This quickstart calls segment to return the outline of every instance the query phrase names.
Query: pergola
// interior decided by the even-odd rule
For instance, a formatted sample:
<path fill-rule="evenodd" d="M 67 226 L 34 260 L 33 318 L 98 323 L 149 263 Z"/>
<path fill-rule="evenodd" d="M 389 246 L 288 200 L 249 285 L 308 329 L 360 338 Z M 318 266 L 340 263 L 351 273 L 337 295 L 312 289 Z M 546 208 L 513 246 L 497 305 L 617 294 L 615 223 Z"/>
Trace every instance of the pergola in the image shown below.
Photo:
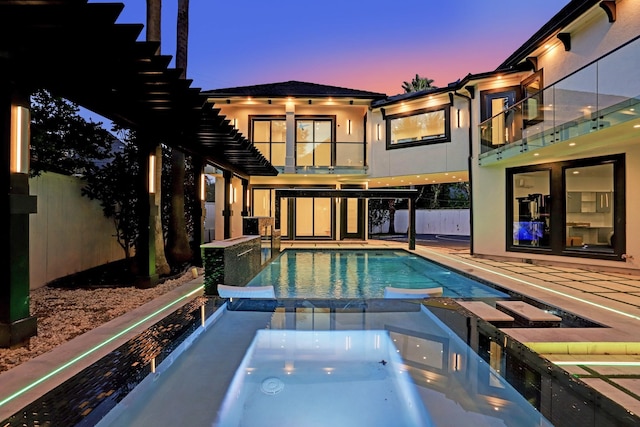
<path fill-rule="evenodd" d="M 181 78 L 182 70 L 168 67 L 172 57 L 158 54 L 159 43 L 136 41 L 144 25 L 115 23 L 124 6 L 120 3 L 89 3 L 85 0 L 1 0 L 0 6 L 0 138 L 3 147 L 2 162 L 5 186 L 8 190 L 6 204 L 9 220 L 5 224 L 5 240 L 9 249 L 2 258 L 3 279 L 0 284 L 0 348 L 22 342 L 36 333 L 36 319 L 29 314 L 29 214 L 36 212 L 36 198 L 29 195 L 28 172 L 29 142 L 28 138 L 29 96 L 35 89 L 47 89 L 53 94 L 70 100 L 123 126 L 135 130 L 142 139 L 140 164 L 145 178 L 148 171 L 148 156 L 162 143 L 191 155 L 199 168 L 209 163 L 223 170 L 226 178 L 236 175 L 245 180 L 254 175 L 275 176 L 277 171 L 248 140 L 230 124 L 197 88 L 191 88 L 191 81 Z M 150 246 L 141 248 L 140 258 L 148 257 L 147 271 L 141 273 L 152 282 L 155 275 L 154 227 L 147 227 L 154 219 L 148 205 L 141 216 L 142 241 L 148 241 Z M 149 189 L 146 178 L 139 183 L 140 194 L 148 194 Z M 202 230 L 196 230 L 196 240 L 202 239 Z"/>
<path fill-rule="evenodd" d="M 280 228 L 280 202 L 282 198 L 337 198 L 374 199 L 408 199 L 409 215 L 408 244 L 411 250 L 415 249 L 416 229 L 415 213 L 416 209 L 415 203 L 419 194 L 417 189 L 335 189 L 313 188 L 296 188 L 294 189 L 277 189 L 275 193 L 275 213 L 276 229 Z"/>

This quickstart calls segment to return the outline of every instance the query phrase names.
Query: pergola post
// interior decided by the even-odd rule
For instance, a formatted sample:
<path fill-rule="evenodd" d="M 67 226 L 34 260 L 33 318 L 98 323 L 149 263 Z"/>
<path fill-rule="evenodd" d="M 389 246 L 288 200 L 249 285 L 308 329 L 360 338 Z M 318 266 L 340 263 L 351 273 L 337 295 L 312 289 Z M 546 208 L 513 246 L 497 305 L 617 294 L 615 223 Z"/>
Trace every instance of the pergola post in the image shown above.
<path fill-rule="evenodd" d="M 159 277 L 156 271 L 155 234 L 156 210 L 154 207 L 155 203 L 155 181 L 156 144 L 148 144 L 147 136 L 143 136 L 143 143 L 139 146 L 138 159 L 140 171 L 137 188 L 138 193 L 139 231 L 138 243 L 136 247 L 136 256 L 138 271 L 137 287 L 146 288 L 155 286 L 158 282 Z"/>
<path fill-rule="evenodd" d="M 203 266 L 201 245 L 204 243 L 204 224 L 206 212 L 205 206 L 206 196 L 206 179 L 204 173 L 204 164 L 201 158 L 196 156 L 192 160 L 196 190 L 195 199 L 197 202 L 193 204 L 191 215 L 194 221 L 193 234 L 193 248 L 192 246 L 193 256 L 192 263 L 197 266 Z"/>
<path fill-rule="evenodd" d="M 3 278 L 0 282 L 0 347 L 10 347 L 24 343 L 37 333 L 37 322 L 35 317 L 30 315 L 29 295 L 30 291 L 29 262 L 29 215 L 36 212 L 37 205 L 36 196 L 29 196 L 29 184 L 28 180 L 29 164 L 29 94 L 21 91 L 4 79 L 0 88 L 0 138 L 4 148 L 2 152 L 2 166 L 7 173 L 3 174 L 7 194 L 4 205 L 9 218 L 4 227 L 4 238 L 7 256 L 2 257 L 2 269 Z"/>
<path fill-rule="evenodd" d="M 246 178 L 241 180 L 242 184 L 242 207 L 241 216 L 245 217 L 249 216 L 249 182 Z"/>
<path fill-rule="evenodd" d="M 231 187 L 233 174 L 229 171 L 223 171 L 224 185 L 224 198 L 222 214 L 223 218 L 224 235 L 223 239 L 227 239 L 231 238 L 231 217 L 232 213 L 231 208 Z"/>

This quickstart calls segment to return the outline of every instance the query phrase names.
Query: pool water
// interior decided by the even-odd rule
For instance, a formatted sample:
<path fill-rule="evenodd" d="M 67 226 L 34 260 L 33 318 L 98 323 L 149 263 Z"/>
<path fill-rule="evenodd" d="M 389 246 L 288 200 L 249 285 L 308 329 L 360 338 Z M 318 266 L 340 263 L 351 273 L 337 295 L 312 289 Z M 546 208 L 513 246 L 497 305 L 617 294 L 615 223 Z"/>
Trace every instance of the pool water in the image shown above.
<path fill-rule="evenodd" d="M 408 289 L 443 287 L 443 296 L 454 298 L 508 298 L 509 295 L 491 287 L 448 269 L 426 259 L 406 251 L 392 250 L 317 250 L 289 249 L 284 251 L 264 268 L 261 272 L 250 281 L 246 286 L 258 286 L 273 285 L 277 298 L 383 298 L 384 288 L 389 286 Z"/>
<path fill-rule="evenodd" d="M 242 363 L 236 372 L 214 426 L 221 427 L 251 426 L 272 427 L 321 425 L 349 427 L 359 425 L 371 427 L 404 426 L 419 426 L 428 427 L 433 425 L 407 369 L 386 330 L 319 331 L 281 330 L 258 330 Z"/>
<path fill-rule="evenodd" d="M 511 385 L 493 367 L 479 356 L 454 332 L 424 306 L 401 300 L 379 300 L 376 307 L 344 305 L 335 300 L 281 300 L 269 307 L 263 301 L 239 300 L 230 303 L 210 317 L 194 339 L 177 354 L 170 355 L 98 423 L 98 427 L 145 426 L 290 427 L 340 426 L 357 427 L 437 427 L 454 426 L 499 427 L 552 427 L 551 423 Z M 567 405 L 553 393 L 547 394 L 548 406 L 560 408 Z"/>

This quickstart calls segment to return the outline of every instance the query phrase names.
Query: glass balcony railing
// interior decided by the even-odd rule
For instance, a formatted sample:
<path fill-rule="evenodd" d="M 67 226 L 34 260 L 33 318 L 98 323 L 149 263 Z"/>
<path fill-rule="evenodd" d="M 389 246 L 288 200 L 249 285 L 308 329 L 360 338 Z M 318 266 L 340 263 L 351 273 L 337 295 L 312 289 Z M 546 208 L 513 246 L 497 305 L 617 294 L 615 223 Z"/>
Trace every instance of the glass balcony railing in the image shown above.
<path fill-rule="evenodd" d="M 481 148 L 479 158 L 479 165 L 486 165 L 524 153 L 617 125 L 640 117 L 640 80 L 637 76 L 640 65 L 640 39 L 636 39 L 586 67 L 508 108 L 479 125 Z"/>
<path fill-rule="evenodd" d="M 297 144 L 297 158 L 296 173 L 309 174 L 361 174 L 366 173 L 367 169 L 365 154 L 366 143 L 362 141 L 352 142 L 339 142 L 327 143 L 327 147 L 323 144 Z M 307 149 L 310 151 L 303 151 Z"/>

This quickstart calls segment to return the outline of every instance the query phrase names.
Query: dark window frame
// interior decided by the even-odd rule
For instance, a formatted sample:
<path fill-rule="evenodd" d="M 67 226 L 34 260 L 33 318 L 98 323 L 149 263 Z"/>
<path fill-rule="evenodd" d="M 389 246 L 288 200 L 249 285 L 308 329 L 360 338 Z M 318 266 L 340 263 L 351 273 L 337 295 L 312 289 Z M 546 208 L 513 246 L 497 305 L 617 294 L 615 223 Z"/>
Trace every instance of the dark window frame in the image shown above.
<path fill-rule="evenodd" d="M 626 252 L 626 179 L 625 173 L 626 167 L 624 153 L 605 156 L 562 161 L 510 168 L 506 168 L 506 196 L 505 247 L 507 252 L 546 254 L 550 255 L 623 261 L 622 255 Z M 590 252 L 567 248 L 565 244 L 566 214 L 566 191 L 565 171 L 572 168 L 594 166 L 608 163 L 613 163 L 614 196 L 613 198 L 614 208 L 613 227 L 616 238 L 613 244 L 613 252 Z M 550 170 L 550 191 L 551 199 L 550 226 L 551 230 L 562 230 L 562 232 L 552 232 L 550 246 L 549 248 L 513 246 L 512 223 L 514 217 L 513 206 L 513 176 L 517 174 L 542 170 Z"/>
<path fill-rule="evenodd" d="M 389 150 L 411 147 L 444 143 L 451 142 L 451 129 L 450 116 L 451 104 L 447 103 L 432 107 L 420 109 L 392 115 L 387 115 L 385 118 L 386 136 L 386 149 Z M 445 133 L 443 137 L 433 138 L 431 139 L 391 144 L 391 133 L 392 127 L 391 122 L 396 119 L 408 117 L 434 112 L 443 110 L 445 122 L 444 131 Z"/>
<path fill-rule="evenodd" d="M 252 144 L 257 143 L 269 143 L 269 156 L 268 160 L 271 161 L 273 158 L 273 144 L 284 144 L 286 147 L 286 137 L 284 142 L 272 142 L 272 127 L 270 123 L 270 128 L 269 141 L 254 141 L 254 123 L 260 121 L 266 121 L 270 122 L 277 121 L 284 121 L 286 125 L 286 115 L 248 115 L 249 122 L 248 137 Z M 283 167 L 283 165 L 279 167 Z"/>
<path fill-rule="evenodd" d="M 296 115 L 294 121 L 295 125 L 294 134 L 294 155 L 296 167 L 305 167 L 298 165 L 298 144 L 303 143 L 305 144 L 309 142 L 299 142 L 297 138 L 297 125 L 299 120 L 302 121 L 308 120 L 313 121 L 330 121 L 331 125 L 331 138 L 330 145 L 331 143 L 330 165 L 335 167 L 336 161 L 336 148 L 335 148 L 337 132 L 336 127 L 336 115 Z M 307 167 L 317 167 L 315 156 L 315 149 L 314 147 L 313 156 L 313 165 Z M 316 140 L 312 142 L 316 145 Z"/>

